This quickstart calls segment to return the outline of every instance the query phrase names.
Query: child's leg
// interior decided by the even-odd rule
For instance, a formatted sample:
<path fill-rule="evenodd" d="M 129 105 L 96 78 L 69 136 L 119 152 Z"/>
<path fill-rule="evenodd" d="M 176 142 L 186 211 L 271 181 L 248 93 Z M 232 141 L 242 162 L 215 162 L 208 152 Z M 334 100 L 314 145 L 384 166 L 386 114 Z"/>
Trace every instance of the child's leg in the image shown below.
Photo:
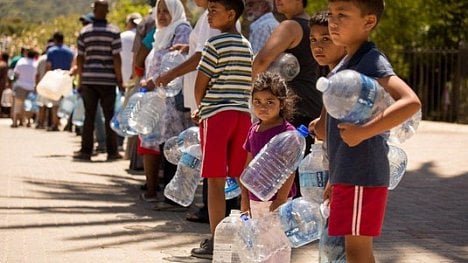
<path fill-rule="evenodd" d="M 146 198 L 154 198 L 158 195 L 155 193 L 157 192 L 158 180 L 160 161 L 160 156 L 158 153 L 157 155 L 153 154 L 145 154 L 143 157 L 143 163 L 147 186 L 147 191 L 145 195 Z"/>
<path fill-rule="evenodd" d="M 346 262 L 351 263 L 374 263 L 375 259 L 373 253 L 373 237 L 369 236 L 360 236 L 346 235 L 345 238 Z"/>
<path fill-rule="evenodd" d="M 224 188 L 225 186 L 225 177 L 219 178 L 208 178 L 208 205 L 209 217 L 211 233 L 214 235 L 216 227 L 225 217 L 226 207 Z"/>

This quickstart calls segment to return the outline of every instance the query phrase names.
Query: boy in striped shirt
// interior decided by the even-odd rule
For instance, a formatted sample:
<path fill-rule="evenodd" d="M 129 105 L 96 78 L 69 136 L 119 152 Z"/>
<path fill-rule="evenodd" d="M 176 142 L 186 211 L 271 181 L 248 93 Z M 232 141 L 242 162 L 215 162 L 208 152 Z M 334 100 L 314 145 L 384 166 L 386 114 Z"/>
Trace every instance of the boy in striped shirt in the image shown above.
<path fill-rule="evenodd" d="M 225 181 L 227 176 L 238 179 L 242 172 L 246 161 L 247 152 L 242 147 L 251 124 L 249 105 L 249 100 L 251 88 L 252 52 L 250 44 L 237 30 L 235 26 L 237 20 L 244 10 L 243 0 L 208 0 L 208 21 L 211 27 L 220 30 L 221 34 L 211 37 L 206 42 L 198 68 L 198 73 L 195 85 L 195 98 L 198 108 L 193 114 L 194 119 L 199 120 L 201 143 L 203 155 L 201 175 L 208 180 L 208 207 L 211 232 L 214 236 L 215 228 L 224 217 L 226 208 L 224 191 Z M 199 247 L 191 251 L 192 256 L 211 259 L 213 252 L 213 237 L 203 241 Z"/>

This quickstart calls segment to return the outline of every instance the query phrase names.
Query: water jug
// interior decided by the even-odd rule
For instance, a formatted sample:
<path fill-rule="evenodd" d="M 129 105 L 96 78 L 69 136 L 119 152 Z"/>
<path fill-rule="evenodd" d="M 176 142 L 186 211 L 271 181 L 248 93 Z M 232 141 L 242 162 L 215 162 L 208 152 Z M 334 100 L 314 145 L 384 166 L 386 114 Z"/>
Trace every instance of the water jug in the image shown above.
<path fill-rule="evenodd" d="M 73 80 L 68 71 L 59 69 L 48 71 L 42 78 L 37 85 L 37 93 L 47 98 L 55 101 L 59 100 L 62 96 L 66 96 L 71 93 L 73 85 L 72 84 Z"/>
<path fill-rule="evenodd" d="M 160 130 L 156 129 L 151 132 L 147 134 L 140 134 L 138 135 L 141 143 L 141 147 L 154 150 L 158 152 L 160 151 L 160 146 L 161 142 L 160 141 L 161 136 L 159 131 Z"/>
<path fill-rule="evenodd" d="M 233 238 L 239 230 L 241 222 L 240 218 L 241 214 L 239 210 L 231 210 L 230 215 L 222 220 L 216 227 L 214 236 L 213 263 L 239 263 L 241 262 L 237 248 L 235 245 L 235 239 Z"/>
<path fill-rule="evenodd" d="M 161 61 L 160 70 L 162 73 L 170 70 L 179 65 L 185 61 L 185 56 L 180 53 L 182 52 L 178 51 L 172 51 L 167 53 L 162 57 Z M 179 76 L 167 84 L 164 88 L 167 97 L 173 97 L 180 93 L 183 87 L 183 77 Z"/>
<path fill-rule="evenodd" d="M 177 144 L 181 151 L 184 151 L 185 148 L 187 148 L 192 145 L 201 143 L 200 142 L 199 133 L 199 127 L 196 126 L 190 127 L 179 133 L 178 137 Z"/>
<path fill-rule="evenodd" d="M 163 151 L 165 159 L 169 162 L 177 165 L 183 153 L 179 147 L 178 146 L 178 136 L 174 136 L 170 138 L 164 143 L 164 146 Z"/>
<path fill-rule="evenodd" d="M 228 200 L 238 197 L 241 193 L 241 189 L 237 183 L 236 179 L 235 179 L 231 177 L 227 177 L 226 179 L 225 188 L 225 199 Z"/>
<path fill-rule="evenodd" d="M 189 147 L 182 155 L 178 163 L 176 172 L 174 176 L 171 180 L 166 186 L 164 190 L 164 195 L 169 199 L 181 205 L 186 207 L 190 205 L 193 201 L 197 187 L 200 182 L 201 177 L 200 175 L 201 155 L 202 157 L 200 145 L 196 144 Z"/>
<path fill-rule="evenodd" d="M 322 226 L 322 218 L 320 213 L 319 204 L 308 202 L 301 197 L 289 201 L 277 208 L 279 213 L 281 225 L 284 232 L 289 240 L 291 247 L 297 248 L 316 240 L 320 237 Z"/>
<path fill-rule="evenodd" d="M 127 104 L 120 113 L 120 115 L 118 118 L 119 122 L 119 126 L 122 132 L 126 137 L 131 136 L 137 135 L 139 133 L 129 126 L 129 121 L 131 113 L 132 115 L 133 109 L 134 107 L 147 91 L 147 89 L 143 88 L 141 88 L 131 96 L 130 97 L 127 103 Z"/>
<path fill-rule="evenodd" d="M 327 182 L 329 174 L 328 169 L 328 162 L 324 156 L 324 151 L 321 144 L 312 144 L 310 152 L 301 162 L 298 169 L 301 194 L 304 199 L 308 201 L 316 204 L 320 204 L 323 200 L 323 192 Z"/>
<path fill-rule="evenodd" d="M 73 112 L 72 121 L 73 124 L 80 127 L 83 126 L 85 117 L 85 109 L 84 105 L 83 100 L 79 95 L 77 99 L 76 105 Z"/>
<path fill-rule="evenodd" d="M 299 74 L 300 70 L 300 65 L 296 57 L 293 55 L 289 53 L 281 53 L 270 65 L 267 71 L 274 73 L 277 73 L 283 78 L 287 81 L 291 81 L 292 80 Z"/>
<path fill-rule="evenodd" d="M 152 91 L 150 92 L 145 92 L 141 97 L 136 103 L 133 108 L 128 120 L 128 125 L 139 134 L 148 134 L 155 129 L 159 128 L 159 120 L 162 118 L 166 108 L 165 98 L 161 92 L 157 91 Z"/>
<path fill-rule="evenodd" d="M 71 115 L 72 114 L 76 104 L 78 95 L 76 91 L 73 91 L 72 93 L 67 96 L 64 97 L 60 102 L 57 114 L 57 116 L 61 118 L 68 119 Z"/>
<path fill-rule="evenodd" d="M 240 180 L 247 189 L 263 201 L 270 200 L 291 174 L 294 173 L 303 157 L 305 149 L 305 138 L 308 134 L 308 129 L 302 124 L 297 130 L 287 131 L 281 133 L 273 137 L 260 151 L 249 164 L 241 175 Z"/>

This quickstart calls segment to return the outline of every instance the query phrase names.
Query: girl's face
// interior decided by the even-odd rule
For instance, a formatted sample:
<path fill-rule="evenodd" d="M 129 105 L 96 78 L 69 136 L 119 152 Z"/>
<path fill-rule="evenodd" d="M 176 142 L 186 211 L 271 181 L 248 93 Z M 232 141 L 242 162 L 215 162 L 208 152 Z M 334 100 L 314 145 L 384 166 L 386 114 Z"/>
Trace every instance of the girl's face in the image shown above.
<path fill-rule="evenodd" d="M 157 20 L 159 27 L 167 27 L 171 22 L 172 18 L 166 5 L 164 0 L 160 1 L 157 7 Z"/>
<path fill-rule="evenodd" d="M 314 59 L 316 60 L 319 65 L 324 66 L 328 66 L 332 68 L 338 64 L 340 60 L 344 57 L 345 53 L 345 48 L 342 46 L 338 46 L 334 44 L 330 36 L 327 26 L 319 25 L 315 25 L 311 27 L 310 34 L 310 45 Z"/>
<path fill-rule="evenodd" d="M 257 118 L 264 122 L 275 121 L 282 116 L 280 116 L 280 111 L 282 106 L 280 100 L 268 90 L 261 91 L 256 91 L 253 93 L 252 100 L 253 112 Z"/>

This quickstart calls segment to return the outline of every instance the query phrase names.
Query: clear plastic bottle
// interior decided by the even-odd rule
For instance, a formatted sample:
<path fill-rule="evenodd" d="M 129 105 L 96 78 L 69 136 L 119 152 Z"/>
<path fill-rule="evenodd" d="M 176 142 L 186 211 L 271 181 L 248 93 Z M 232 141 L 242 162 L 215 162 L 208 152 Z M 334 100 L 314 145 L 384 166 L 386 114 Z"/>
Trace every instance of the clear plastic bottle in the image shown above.
<path fill-rule="evenodd" d="M 174 136 L 170 138 L 164 143 L 163 153 L 167 161 L 173 164 L 177 165 L 183 153 L 179 147 L 178 146 L 178 136 Z"/>
<path fill-rule="evenodd" d="M 306 200 L 316 204 L 320 204 L 323 200 L 323 194 L 324 188 L 328 179 L 329 174 L 328 169 L 328 161 L 324 162 L 324 152 L 321 144 L 312 144 L 310 152 L 301 162 L 298 169 L 300 186 L 302 197 Z"/>
<path fill-rule="evenodd" d="M 156 129 L 151 132 L 147 134 L 140 134 L 138 135 L 140 139 L 141 143 L 141 147 L 154 150 L 159 152 L 160 151 L 160 147 L 159 147 L 161 143 L 159 139 L 161 138 L 160 133 L 158 129 Z"/>
<path fill-rule="evenodd" d="M 228 200 L 238 197 L 241 193 L 241 189 L 237 183 L 236 179 L 229 177 L 226 178 L 225 189 L 225 199 Z"/>
<path fill-rule="evenodd" d="M 177 169 L 175 174 L 171 181 L 166 185 L 164 192 L 165 197 L 181 205 L 186 207 L 190 205 L 193 201 L 197 187 L 200 182 L 201 176 L 200 177 L 201 153 L 201 148 L 199 144 L 189 146 L 183 154 L 177 166 Z"/>
<path fill-rule="evenodd" d="M 292 80 L 299 74 L 300 70 L 300 65 L 297 59 L 293 54 L 289 53 L 281 53 L 271 64 L 267 70 L 268 71 L 273 73 L 277 73 L 287 81 L 291 81 Z"/>
<path fill-rule="evenodd" d="M 216 227 L 214 236 L 213 263 L 240 263 L 241 261 L 237 250 L 235 244 L 235 238 L 233 238 L 238 232 L 241 225 L 241 220 L 240 218 L 241 214 L 239 210 L 231 210 L 230 215 L 222 220 Z"/>
<path fill-rule="evenodd" d="M 320 212 L 319 204 L 314 204 L 305 200 L 301 197 L 289 201 L 282 205 L 277 209 L 279 213 L 282 228 L 284 232 L 289 240 L 291 247 L 297 248 L 316 240 L 320 237 L 322 228 L 322 218 Z"/>
<path fill-rule="evenodd" d="M 71 114 L 72 114 L 76 104 L 78 95 L 77 95 L 76 91 L 73 91 L 72 93 L 67 96 L 64 97 L 60 102 L 59 108 L 58 109 L 57 116 L 61 118 L 68 119 Z"/>
<path fill-rule="evenodd" d="M 85 117 L 85 110 L 83 100 L 81 96 L 78 96 L 77 100 L 76 105 L 73 112 L 72 121 L 73 124 L 80 127 L 83 126 Z"/>
<path fill-rule="evenodd" d="M 129 120 L 135 106 L 147 91 L 148 90 L 144 88 L 140 88 L 139 90 L 132 95 L 130 97 L 124 109 L 120 112 L 120 116 L 118 117 L 120 125 L 121 132 L 127 136 L 133 136 L 138 134 L 134 129 L 129 126 Z"/>
<path fill-rule="evenodd" d="M 37 94 L 34 92 L 29 92 L 27 97 L 24 102 L 24 110 L 28 112 L 37 112 L 39 111 L 39 107 L 37 103 Z"/>
<path fill-rule="evenodd" d="M 249 164 L 242 174 L 240 179 L 243 184 L 250 192 L 254 194 L 263 201 L 267 201 L 271 199 L 288 178 L 297 168 L 304 155 L 305 147 L 305 138 L 308 134 L 308 129 L 302 124 L 297 130 L 287 131 L 281 133 L 273 137 L 261 150 Z"/>
<path fill-rule="evenodd" d="M 389 151 L 387 155 L 389 161 L 390 173 L 389 190 L 391 190 L 395 189 L 401 180 L 406 170 L 407 162 L 407 156 L 405 152 L 405 151 L 398 147 L 393 145 L 389 145 Z"/>
<path fill-rule="evenodd" d="M 199 134 L 199 127 L 190 127 L 183 131 L 177 136 L 172 137 L 165 142 L 164 149 L 164 153 L 166 160 L 173 164 L 177 165 L 183 151 L 187 148 L 193 145 L 200 143 Z"/>
<path fill-rule="evenodd" d="M 120 136 L 124 137 L 129 135 L 122 130 L 120 123 L 121 113 L 124 110 L 121 108 L 117 111 L 115 111 L 114 115 L 110 122 L 110 126 L 113 131 Z"/>
<path fill-rule="evenodd" d="M 161 72 L 165 72 L 170 70 L 179 65 L 183 62 L 185 61 L 185 56 L 180 53 L 182 52 L 178 51 L 172 51 L 167 53 L 163 56 L 161 60 L 161 64 L 160 68 Z M 181 77 L 177 77 L 167 84 L 164 88 L 167 97 L 173 97 L 180 93 L 183 87 L 183 78 Z"/>
<path fill-rule="evenodd" d="M 166 105 L 165 98 L 164 94 L 159 91 L 153 91 L 149 92 L 146 92 L 141 96 L 132 109 L 132 111 L 129 116 L 128 123 L 129 127 L 134 130 L 138 133 L 143 135 L 151 133 L 154 129 L 158 128 L 159 121 L 163 116 L 166 110 L 165 105 Z"/>

